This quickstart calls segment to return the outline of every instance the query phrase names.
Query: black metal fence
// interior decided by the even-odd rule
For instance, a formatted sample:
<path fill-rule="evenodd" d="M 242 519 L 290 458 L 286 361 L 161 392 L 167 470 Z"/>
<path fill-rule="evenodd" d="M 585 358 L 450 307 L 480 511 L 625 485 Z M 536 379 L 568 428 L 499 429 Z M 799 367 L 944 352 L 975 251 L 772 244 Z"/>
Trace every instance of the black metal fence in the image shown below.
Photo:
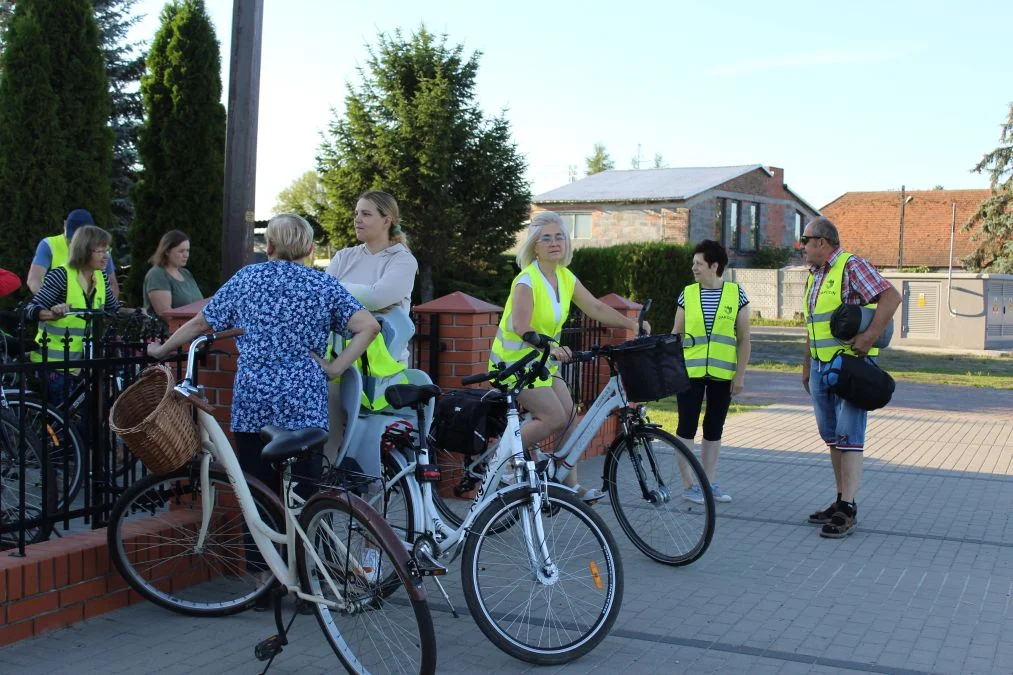
<path fill-rule="evenodd" d="M 0 316 L 5 332 L 0 353 L 0 379 L 4 384 L 0 401 L 0 548 L 16 548 L 15 555 L 23 555 L 25 546 L 80 527 L 102 528 L 117 497 L 145 472 L 143 466 L 109 429 L 109 412 L 117 396 L 130 385 L 151 359 L 146 356 L 146 343 L 164 336 L 162 324 L 137 311 L 131 315 L 90 312 L 84 317 L 87 327 L 80 351 L 71 345 L 70 330 L 61 335 L 36 334 L 36 327 L 19 312 L 7 312 Z M 63 354 L 63 359 L 50 358 L 45 350 L 36 351 L 36 339 Z M 82 357 L 71 361 L 72 353 Z"/>
<path fill-rule="evenodd" d="M 428 373 L 434 382 L 438 379 L 440 360 L 440 354 L 446 350 L 446 345 L 441 342 L 440 333 L 439 314 L 432 313 L 427 315 L 412 312 L 411 316 L 416 329 L 411 348 L 412 367 L 422 370 Z M 423 316 L 428 316 L 427 326 L 422 320 Z"/>
<path fill-rule="evenodd" d="M 564 364 L 560 373 L 569 388 L 575 402 L 579 408 L 585 408 L 597 398 L 603 386 L 603 377 L 597 361 L 575 364 Z M 606 329 L 598 322 L 586 317 L 576 306 L 571 306 L 569 318 L 563 328 L 560 342 L 562 346 L 568 347 L 573 351 L 585 351 L 601 343 L 606 334 Z"/>

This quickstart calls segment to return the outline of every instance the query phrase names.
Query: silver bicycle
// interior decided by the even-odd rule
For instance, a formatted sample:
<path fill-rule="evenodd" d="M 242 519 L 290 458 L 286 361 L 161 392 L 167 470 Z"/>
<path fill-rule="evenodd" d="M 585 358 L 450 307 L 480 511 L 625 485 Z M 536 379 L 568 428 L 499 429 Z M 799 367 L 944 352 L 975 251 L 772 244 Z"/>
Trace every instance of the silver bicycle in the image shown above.
<path fill-rule="evenodd" d="M 542 480 L 533 461 L 525 459 L 520 440 L 517 394 L 541 373 L 549 353 L 534 351 L 508 368 L 465 378 L 469 384 L 488 380 L 506 399 L 507 415 L 504 438 L 488 461 L 490 467 L 477 486 L 477 496 L 455 526 L 444 518 L 436 504 L 440 475 L 431 461 L 425 433 L 403 432 L 387 437 L 389 448 L 383 455 L 384 490 L 371 495 L 371 504 L 381 511 L 407 545 L 419 570 L 435 579 L 449 605 L 450 599 L 437 578 L 447 572 L 446 564 L 461 555 L 463 590 L 470 613 L 482 631 L 497 647 L 516 658 L 541 665 L 563 664 L 588 653 L 607 636 L 617 617 L 623 597 L 622 563 L 617 546 L 604 521 L 569 488 Z M 412 408 L 417 412 L 419 429 L 424 429 L 424 406 L 441 391 L 436 385 L 398 385 L 387 388 L 385 396 L 394 408 Z"/>

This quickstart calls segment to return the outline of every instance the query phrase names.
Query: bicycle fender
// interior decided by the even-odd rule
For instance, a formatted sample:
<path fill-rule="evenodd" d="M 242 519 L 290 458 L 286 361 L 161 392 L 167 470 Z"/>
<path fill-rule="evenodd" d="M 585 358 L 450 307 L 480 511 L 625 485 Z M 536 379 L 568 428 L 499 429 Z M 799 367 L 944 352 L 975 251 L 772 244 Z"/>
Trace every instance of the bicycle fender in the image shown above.
<path fill-rule="evenodd" d="M 398 566 L 412 582 L 407 587 L 408 593 L 413 600 L 427 602 L 427 594 L 423 578 L 410 572 L 410 556 L 403 542 L 399 540 L 385 519 L 363 499 L 345 490 L 336 488 L 323 488 L 315 494 L 305 503 L 304 510 L 314 501 L 326 496 L 332 498 L 351 502 L 353 506 L 374 528 L 380 537 L 383 543 L 394 559 L 394 564 Z"/>

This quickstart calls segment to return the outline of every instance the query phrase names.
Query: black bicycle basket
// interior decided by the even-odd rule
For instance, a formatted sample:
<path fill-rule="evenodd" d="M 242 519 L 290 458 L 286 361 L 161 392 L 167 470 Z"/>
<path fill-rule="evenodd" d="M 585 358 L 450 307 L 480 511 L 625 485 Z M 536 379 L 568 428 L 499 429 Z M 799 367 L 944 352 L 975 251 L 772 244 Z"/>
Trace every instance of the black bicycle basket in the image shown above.
<path fill-rule="evenodd" d="M 470 456 L 483 453 L 489 439 L 499 437 L 506 426 L 506 399 L 498 390 L 466 388 L 445 390 L 438 400 L 429 436 L 431 446 L 438 449 Z"/>
<path fill-rule="evenodd" d="M 644 402 L 659 400 L 684 391 L 689 388 L 690 382 L 685 365 L 682 342 L 680 336 L 672 334 L 639 337 L 626 342 L 614 348 L 612 353 L 629 401 Z"/>

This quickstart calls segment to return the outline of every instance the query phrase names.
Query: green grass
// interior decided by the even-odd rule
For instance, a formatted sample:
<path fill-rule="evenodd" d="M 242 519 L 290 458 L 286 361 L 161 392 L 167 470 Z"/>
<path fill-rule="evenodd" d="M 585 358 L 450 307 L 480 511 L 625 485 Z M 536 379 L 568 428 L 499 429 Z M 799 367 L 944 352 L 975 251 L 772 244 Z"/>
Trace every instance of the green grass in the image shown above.
<path fill-rule="evenodd" d="M 972 386 L 984 388 L 1013 389 L 1013 358 L 995 357 L 981 357 L 959 354 L 938 354 L 887 349 L 882 352 L 877 362 L 897 380 L 933 384 Z M 801 365 L 805 352 L 805 337 L 794 335 L 753 335 L 751 341 L 752 348 L 750 368 L 784 372 L 801 373 Z"/>
<path fill-rule="evenodd" d="M 651 422 L 659 424 L 666 430 L 674 434 L 678 424 L 678 406 L 675 396 L 647 404 L 648 416 Z M 728 414 L 729 416 L 765 407 L 767 405 L 755 404 L 744 404 L 733 401 L 730 406 Z M 706 403 L 702 408 L 706 410 Z"/>

